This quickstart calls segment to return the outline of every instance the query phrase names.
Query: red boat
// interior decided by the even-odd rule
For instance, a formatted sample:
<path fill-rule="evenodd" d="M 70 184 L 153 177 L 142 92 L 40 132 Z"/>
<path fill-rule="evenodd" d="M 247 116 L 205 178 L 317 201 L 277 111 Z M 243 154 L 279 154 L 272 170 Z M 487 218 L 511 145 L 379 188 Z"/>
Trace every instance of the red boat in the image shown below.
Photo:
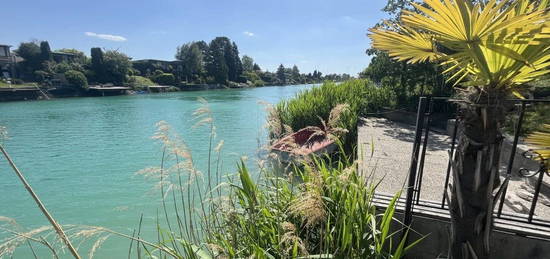
<path fill-rule="evenodd" d="M 312 136 L 316 131 L 307 127 L 296 132 L 277 141 L 271 148 L 273 152 L 279 153 L 281 161 L 290 161 L 293 157 L 307 156 L 313 154 L 317 155 L 334 151 L 336 147 L 334 140 L 328 138 L 324 135 Z"/>

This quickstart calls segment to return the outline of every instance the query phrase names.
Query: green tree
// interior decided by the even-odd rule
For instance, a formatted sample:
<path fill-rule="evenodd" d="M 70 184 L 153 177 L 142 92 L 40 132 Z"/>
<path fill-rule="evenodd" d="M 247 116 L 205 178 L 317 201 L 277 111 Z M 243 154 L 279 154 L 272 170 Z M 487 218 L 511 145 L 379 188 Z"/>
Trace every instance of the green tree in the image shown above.
<path fill-rule="evenodd" d="M 253 68 L 254 71 L 261 71 L 261 70 L 260 66 L 256 63 L 254 63 Z"/>
<path fill-rule="evenodd" d="M 103 60 L 104 82 L 108 82 L 121 85 L 127 81 L 127 76 L 132 66 L 130 59 L 126 54 L 119 52 L 115 50 L 109 50 L 104 53 Z"/>
<path fill-rule="evenodd" d="M 532 2 L 528 0 L 491 0 L 479 6 L 467 0 L 444 1 L 438 0 L 426 1 L 423 5 L 413 4 L 420 12 L 406 12 L 401 15 L 402 24 L 389 24 L 386 28 L 372 28 L 370 36 L 375 48 L 389 52 L 390 56 L 402 61 L 417 63 L 428 61 L 437 62 L 447 67 L 445 71 L 461 90 L 459 130 L 457 150 L 453 162 L 453 184 L 450 190 L 451 195 L 449 207 L 452 225 L 451 238 L 451 258 L 490 258 L 489 244 L 492 227 L 492 217 L 500 183 L 499 172 L 500 165 L 499 161 L 503 138 L 501 130 L 505 117 L 505 100 L 525 87 L 526 83 L 550 72 L 550 40 L 545 33 L 550 24 L 547 13 L 548 1 Z"/>
<path fill-rule="evenodd" d="M 199 42 L 191 42 L 185 44 L 178 48 L 176 56 L 177 59 L 183 61 L 183 75 L 188 82 L 194 79 L 198 79 L 202 74 L 204 70 L 204 55 L 203 51 Z"/>
<path fill-rule="evenodd" d="M 69 84 L 72 87 L 84 89 L 88 87 L 88 82 L 86 77 L 82 72 L 73 70 L 68 70 L 68 71 L 64 73 L 65 78 Z"/>
<path fill-rule="evenodd" d="M 254 71 L 254 60 L 250 57 L 246 55 L 245 54 L 242 58 L 242 64 L 243 70 L 247 72 Z"/>
<path fill-rule="evenodd" d="M 98 82 L 103 83 L 105 80 L 104 58 L 104 54 L 101 48 L 91 48 L 91 69 L 93 72 L 93 79 Z"/>
<path fill-rule="evenodd" d="M 230 81 L 239 82 L 241 81 L 240 78 L 242 74 L 243 70 L 241 59 L 240 60 L 238 48 L 235 42 L 231 42 L 233 43 L 229 45 L 226 45 L 225 54 L 225 59 L 227 63 L 228 69 L 228 78 Z"/>
<path fill-rule="evenodd" d="M 52 55 L 50 47 L 48 42 L 46 41 L 41 41 L 40 44 L 40 48 L 41 52 L 40 57 L 41 57 L 41 61 L 44 62 L 52 60 Z"/>
<path fill-rule="evenodd" d="M 39 45 L 35 42 L 22 42 L 14 52 L 24 60 L 18 63 L 18 69 L 22 77 L 27 80 L 36 80 L 40 81 L 38 77 L 37 79 L 34 72 L 41 69 L 42 62 L 41 59 L 41 50 Z"/>
<path fill-rule="evenodd" d="M 292 68 L 291 75 L 292 79 L 294 82 L 295 83 L 301 83 L 301 75 L 299 70 L 297 66 L 295 64 Z"/>
<path fill-rule="evenodd" d="M 217 37 L 210 42 L 208 50 L 208 54 L 206 57 L 206 66 L 208 73 L 208 75 L 213 77 L 216 83 L 225 84 L 229 78 L 229 69 L 228 64 L 226 60 L 226 51 L 231 47 L 231 43 L 227 37 Z"/>
<path fill-rule="evenodd" d="M 277 78 L 280 84 L 286 84 L 287 80 L 285 70 L 285 66 L 284 68 L 283 64 L 280 64 L 280 65 L 277 70 L 276 73 Z"/>

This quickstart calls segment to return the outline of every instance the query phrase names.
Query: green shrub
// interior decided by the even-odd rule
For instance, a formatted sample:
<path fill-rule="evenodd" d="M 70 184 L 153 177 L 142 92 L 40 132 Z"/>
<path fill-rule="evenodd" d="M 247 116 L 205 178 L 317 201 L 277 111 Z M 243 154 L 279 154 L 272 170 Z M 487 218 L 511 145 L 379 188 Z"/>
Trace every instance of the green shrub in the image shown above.
<path fill-rule="evenodd" d="M 128 85 L 129 85 L 135 90 L 146 90 L 148 86 L 156 85 L 151 81 L 151 80 L 145 77 L 139 76 L 130 76 L 128 81 Z"/>
<path fill-rule="evenodd" d="M 67 81 L 69 85 L 73 87 L 78 88 L 86 89 L 88 86 L 88 82 L 86 76 L 81 72 L 73 70 L 70 70 L 64 73 L 64 74 Z"/>
<path fill-rule="evenodd" d="M 520 133 L 520 136 L 526 136 L 533 132 L 542 130 L 544 128 L 544 124 L 550 124 L 550 105 L 543 103 L 538 104 L 534 104 L 526 109 Z M 506 120 L 504 124 L 505 126 L 505 132 L 511 135 L 515 133 L 517 122 L 519 115 L 517 111 L 515 111 L 508 115 Z"/>
<path fill-rule="evenodd" d="M 339 84 L 332 82 L 326 82 L 322 85 L 302 92 L 296 95 L 293 99 L 282 101 L 276 105 L 275 110 L 270 117 L 270 124 L 280 124 L 273 127 L 276 129 L 283 129 L 285 124 L 289 126 L 295 131 L 310 126 L 322 126 L 321 120 L 328 121 L 331 110 L 339 104 L 348 104 L 350 112 L 343 115 L 338 126 L 347 130 L 348 132 L 344 140 L 346 151 L 351 154 L 352 148 L 356 143 L 357 125 L 359 116 L 364 116 L 368 113 L 376 112 L 385 107 L 391 107 L 395 106 L 395 97 L 394 92 L 387 88 L 381 88 L 374 85 L 371 81 L 364 79 L 354 79 Z M 272 137 L 279 137 L 285 132 L 277 132 L 277 130 L 271 130 Z"/>
<path fill-rule="evenodd" d="M 262 80 L 261 79 L 257 80 L 254 80 L 252 83 L 252 85 L 257 87 L 262 86 L 266 85 L 264 84 L 266 83 Z"/>
<path fill-rule="evenodd" d="M 40 83 L 45 81 L 48 77 L 50 75 L 46 72 L 42 70 L 36 70 L 38 71 L 34 71 L 33 76 L 35 81 Z"/>
<path fill-rule="evenodd" d="M 161 85 L 173 85 L 175 82 L 175 77 L 173 74 L 169 73 L 163 73 L 159 74 L 155 74 L 152 78 L 153 81 Z"/>

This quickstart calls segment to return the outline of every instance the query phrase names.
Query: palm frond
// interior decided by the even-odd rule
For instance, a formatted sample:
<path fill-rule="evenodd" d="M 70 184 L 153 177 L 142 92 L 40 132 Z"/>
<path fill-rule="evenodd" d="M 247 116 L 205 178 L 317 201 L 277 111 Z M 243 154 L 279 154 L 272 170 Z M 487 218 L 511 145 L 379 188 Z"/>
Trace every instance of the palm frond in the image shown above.
<path fill-rule="evenodd" d="M 472 82 L 480 83 L 482 87 L 488 87 L 512 90 L 540 76 L 550 72 L 550 14 L 547 10 L 548 1 L 534 2 L 527 0 L 491 0 L 484 4 L 473 4 L 467 0 L 424 0 L 424 4 L 413 4 L 419 12 L 405 11 L 402 17 L 402 25 L 395 24 L 387 27 L 395 29 L 372 29 L 369 36 L 372 40 L 375 48 L 386 51 L 395 59 L 415 63 L 427 61 L 436 61 L 445 66 L 446 70 L 456 85 L 466 79 L 472 86 Z"/>

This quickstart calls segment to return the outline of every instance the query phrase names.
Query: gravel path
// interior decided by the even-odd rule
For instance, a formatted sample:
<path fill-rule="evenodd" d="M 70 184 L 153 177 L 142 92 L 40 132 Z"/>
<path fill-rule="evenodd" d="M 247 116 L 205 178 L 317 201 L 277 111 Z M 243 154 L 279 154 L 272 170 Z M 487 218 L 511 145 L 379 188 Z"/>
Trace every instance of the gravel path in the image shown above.
<path fill-rule="evenodd" d="M 363 119 L 358 129 L 359 156 L 363 158 L 359 168 L 365 175 L 371 175 L 374 181 L 383 180 L 376 192 L 393 195 L 406 185 L 414 140 L 415 126 L 391 121 L 381 118 Z M 429 136 L 424 165 L 424 174 L 422 181 L 421 199 L 440 203 L 443 198 L 443 191 L 448 161 L 448 151 L 450 147 L 451 139 L 445 134 L 431 131 Z M 532 196 L 534 192 L 533 183 L 535 179 L 529 179 L 518 177 L 512 177 L 508 189 L 504 211 L 523 214 L 528 213 Z M 535 214 L 535 218 L 550 220 L 550 200 L 542 190 Z M 504 166 L 501 170 L 501 174 L 506 171 Z M 550 181 L 550 176 L 545 178 Z M 501 176 L 501 181 L 505 179 Z"/>

